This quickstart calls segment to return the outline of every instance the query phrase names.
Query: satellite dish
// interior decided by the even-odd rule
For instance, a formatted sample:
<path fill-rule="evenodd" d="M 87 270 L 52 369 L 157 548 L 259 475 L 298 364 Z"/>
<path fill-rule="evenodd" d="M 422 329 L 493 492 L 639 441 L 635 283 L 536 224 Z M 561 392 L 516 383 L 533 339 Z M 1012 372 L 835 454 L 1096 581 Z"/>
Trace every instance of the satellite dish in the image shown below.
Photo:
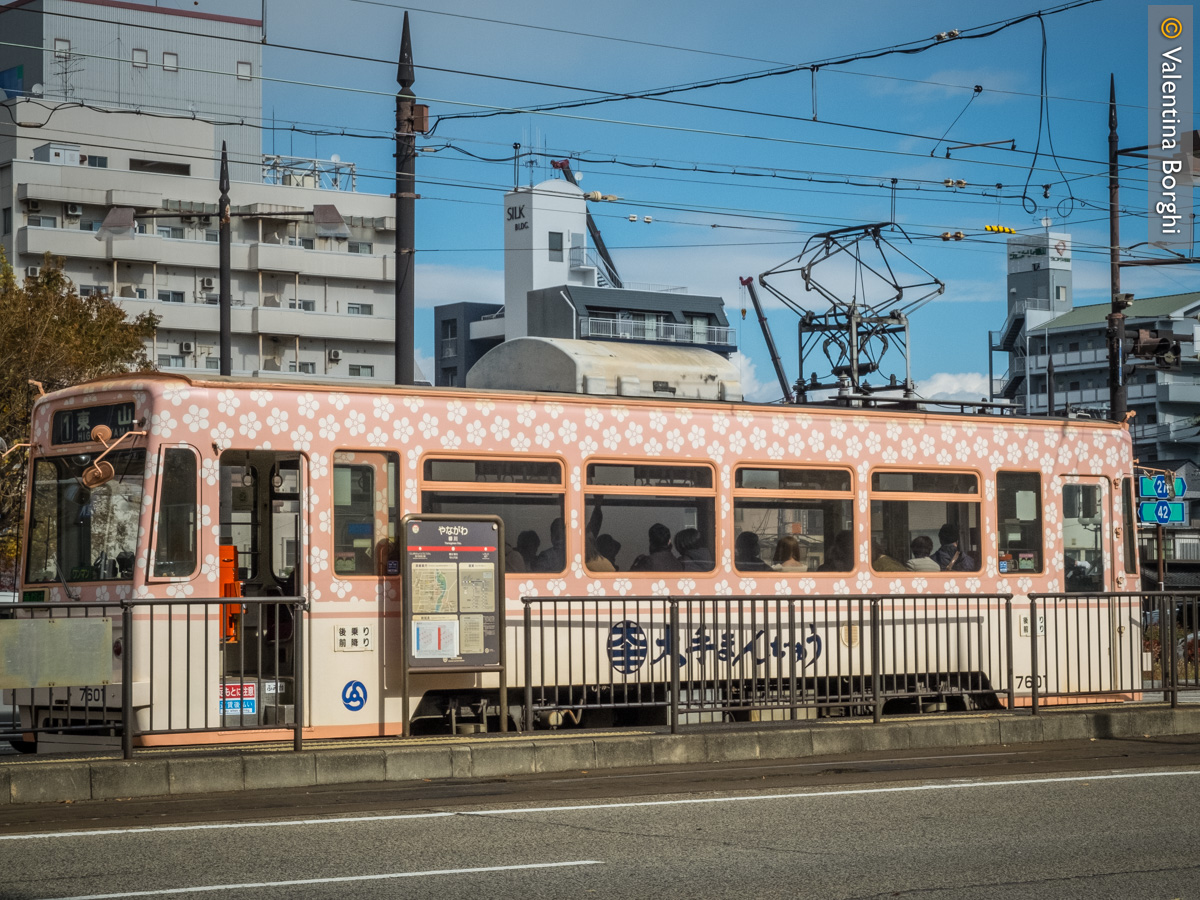
<path fill-rule="evenodd" d="M 35 96 L 42 96 L 44 92 L 43 84 L 39 83 L 35 83 L 31 88 L 30 93 Z"/>
<path fill-rule="evenodd" d="M 330 162 L 337 163 L 341 162 L 341 158 L 339 154 L 335 153 L 330 156 Z"/>

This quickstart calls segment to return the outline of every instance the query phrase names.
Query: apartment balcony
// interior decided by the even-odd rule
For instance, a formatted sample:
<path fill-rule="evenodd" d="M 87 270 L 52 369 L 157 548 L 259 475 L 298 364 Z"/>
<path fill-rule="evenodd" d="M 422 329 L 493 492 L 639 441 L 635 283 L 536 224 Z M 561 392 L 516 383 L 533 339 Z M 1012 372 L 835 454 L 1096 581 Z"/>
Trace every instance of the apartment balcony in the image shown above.
<path fill-rule="evenodd" d="M 94 232 L 63 228 L 47 228 L 24 226 L 17 230 L 16 250 L 20 254 L 34 255 L 40 258 L 46 253 L 62 257 L 104 260 L 110 258 L 106 256 L 106 242 L 98 241 Z"/>
<path fill-rule="evenodd" d="M 1185 403 L 1200 406 L 1200 384 L 1190 378 L 1172 380 L 1153 385 L 1147 385 L 1147 387 L 1156 387 L 1156 397 L 1159 403 Z"/>
<path fill-rule="evenodd" d="M 362 254 L 332 251 L 311 250 L 291 245 L 261 242 L 250 245 L 247 266 L 250 270 L 302 274 L 306 276 L 369 281 L 381 281 L 394 280 L 394 257 L 389 255 Z"/>
<path fill-rule="evenodd" d="M 440 348 L 439 359 L 450 359 L 458 357 L 458 338 L 445 338 L 440 343 Z"/>
<path fill-rule="evenodd" d="M 736 349 L 736 330 L 728 327 L 639 321 L 624 319 L 581 317 L 579 321 L 579 335 L 582 339 L 605 340 L 625 340 L 652 343 L 684 344 L 708 347 L 721 352 L 728 352 Z"/>
<path fill-rule="evenodd" d="M 394 343 L 395 325 L 394 318 L 313 312 L 279 307 L 251 307 L 249 328 L 252 333 L 275 336 L 298 336 L 385 343 L 389 345 Z"/>

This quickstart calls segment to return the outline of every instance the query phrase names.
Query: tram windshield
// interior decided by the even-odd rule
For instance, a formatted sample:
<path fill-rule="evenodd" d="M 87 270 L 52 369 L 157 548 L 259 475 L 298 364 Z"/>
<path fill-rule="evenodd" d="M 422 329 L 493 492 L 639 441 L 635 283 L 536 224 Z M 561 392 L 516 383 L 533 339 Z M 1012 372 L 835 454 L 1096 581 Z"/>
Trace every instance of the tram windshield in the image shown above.
<path fill-rule="evenodd" d="M 82 481 L 83 472 L 92 464 L 93 454 L 38 458 L 33 465 L 33 488 L 26 581 L 30 583 L 48 583 L 132 580 L 135 566 L 139 521 L 142 508 L 145 449 L 121 449 L 107 455 L 105 459 L 112 464 L 116 477 L 90 490 Z"/>

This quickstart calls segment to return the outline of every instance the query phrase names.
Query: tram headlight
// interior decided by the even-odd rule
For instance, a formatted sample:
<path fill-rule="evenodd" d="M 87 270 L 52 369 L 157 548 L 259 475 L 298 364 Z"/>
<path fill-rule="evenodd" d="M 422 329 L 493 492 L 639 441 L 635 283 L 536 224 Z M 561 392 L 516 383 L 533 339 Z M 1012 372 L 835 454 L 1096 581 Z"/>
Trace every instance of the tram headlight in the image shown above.
<path fill-rule="evenodd" d="M 122 658 L 123 650 L 123 638 L 118 638 L 114 640 L 112 647 L 113 656 L 118 659 Z"/>

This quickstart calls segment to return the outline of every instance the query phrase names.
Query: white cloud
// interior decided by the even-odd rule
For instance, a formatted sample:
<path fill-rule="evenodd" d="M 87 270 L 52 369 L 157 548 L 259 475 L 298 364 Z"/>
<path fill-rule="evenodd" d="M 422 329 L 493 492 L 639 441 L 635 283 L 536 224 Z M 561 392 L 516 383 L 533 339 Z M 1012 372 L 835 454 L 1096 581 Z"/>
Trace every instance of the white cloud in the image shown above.
<path fill-rule="evenodd" d="M 757 376 L 756 365 L 752 359 L 740 350 L 731 355 L 730 361 L 739 369 L 743 397 L 747 400 L 759 402 L 774 402 L 780 400 L 779 386 L 760 381 Z"/>
<path fill-rule="evenodd" d="M 983 373 L 968 372 L 966 373 L 937 373 L 917 382 L 917 393 L 925 399 L 976 402 L 989 397 L 988 376 Z"/>

